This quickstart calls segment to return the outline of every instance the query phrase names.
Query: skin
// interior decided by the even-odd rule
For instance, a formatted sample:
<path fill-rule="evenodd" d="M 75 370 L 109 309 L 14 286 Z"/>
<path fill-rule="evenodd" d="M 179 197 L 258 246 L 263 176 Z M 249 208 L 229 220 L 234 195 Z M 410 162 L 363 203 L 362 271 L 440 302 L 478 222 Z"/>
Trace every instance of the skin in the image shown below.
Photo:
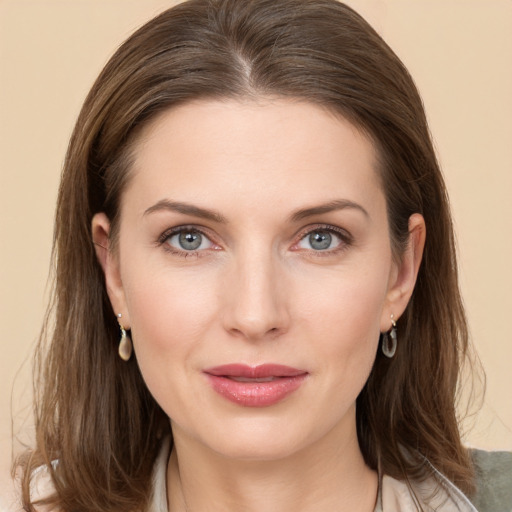
<path fill-rule="evenodd" d="M 92 230 L 114 312 L 122 314 L 122 324 L 131 330 L 137 360 L 149 390 L 170 418 L 175 444 L 168 466 L 168 501 L 172 511 L 373 511 L 377 492 L 377 475 L 365 465 L 357 442 L 354 402 L 368 377 L 378 349 L 379 336 L 403 313 L 414 287 L 425 238 L 424 220 L 415 214 L 409 220 L 410 244 L 398 262 L 392 257 L 385 201 L 377 172 L 375 151 L 370 141 L 349 122 L 317 106 L 299 101 L 263 98 L 258 101 L 196 101 L 164 112 L 143 129 L 135 145 L 135 162 L 130 181 L 122 197 L 119 242 L 115 250 L 109 250 L 109 221 L 103 213 L 94 217 Z M 280 363 L 303 370 L 309 374 L 299 389 L 277 404 L 263 408 L 241 407 L 214 392 L 202 370 L 226 363 Z M 182 226 L 203 231 L 205 237 L 198 251 L 187 253 L 168 230 Z M 167 207 L 174 201 L 216 212 L 211 218 Z M 310 232 L 331 233 L 331 243 L 325 251 L 311 245 Z M 338 207 L 321 212 L 303 211 L 336 201 Z"/>

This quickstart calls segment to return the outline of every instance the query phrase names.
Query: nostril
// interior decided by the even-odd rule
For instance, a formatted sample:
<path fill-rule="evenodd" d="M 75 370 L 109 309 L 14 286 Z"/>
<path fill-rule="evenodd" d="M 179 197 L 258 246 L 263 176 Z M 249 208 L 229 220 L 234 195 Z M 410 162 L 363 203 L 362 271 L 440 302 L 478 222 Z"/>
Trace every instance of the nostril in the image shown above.
<path fill-rule="evenodd" d="M 282 331 L 283 330 L 277 327 L 275 327 L 270 329 L 269 328 L 268 335 L 269 335 L 274 338 L 275 337 L 277 337 Z"/>

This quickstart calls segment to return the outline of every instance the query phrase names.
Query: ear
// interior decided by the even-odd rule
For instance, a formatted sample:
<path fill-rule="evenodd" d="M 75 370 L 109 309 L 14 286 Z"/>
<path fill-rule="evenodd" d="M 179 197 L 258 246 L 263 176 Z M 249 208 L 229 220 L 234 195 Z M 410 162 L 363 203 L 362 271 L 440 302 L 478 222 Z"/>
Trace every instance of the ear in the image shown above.
<path fill-rule="evenodd" d="M 112 251 L 109 234 L 110 234 L 110 222 L 107 216 L 103 213 L 99 213 L 94 215 L 91 226 L 93 242 L 95 247 L 96 255 L 104 273 L 107 292 L 115 315 L 122 314 L 122 319 L 121 324 L 126 329 L 130 329 L 130 323 L 121 276 L 118 256 Z"/>
<path fill-rule="evenodd" d="M 387 332 L 391 327 L 391 314 L 395 321 L 402 315 L 412 295 L 422 259 L 425 242 L 426 232 L 424 217 L 417 213 L 410 216 L 408 225 L 409 235 L 408 244 L 400 260 L 392 272 L 388 292 L 386 298 L 386 304 L 383 310 L 381 321 L 381 332 Z"/>

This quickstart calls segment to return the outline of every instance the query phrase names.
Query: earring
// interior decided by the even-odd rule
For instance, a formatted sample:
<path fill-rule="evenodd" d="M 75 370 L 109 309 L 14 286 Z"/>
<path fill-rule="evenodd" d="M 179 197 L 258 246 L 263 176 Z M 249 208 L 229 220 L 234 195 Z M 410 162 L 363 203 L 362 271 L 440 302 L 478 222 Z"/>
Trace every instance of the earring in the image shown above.
<path fill-rule="evenodd" d="M 393 358 L 396 352 L 397 346 L 397 340 L 396 323 L 394 319 L 394 315 L 391 313 L 391 329 L 387 332 L 383 333 L 382 337 L 382 341 L 381 348 L 384 355 L 389 358 Z"/>
<path fill-rule="evenodd" d="M 120 312 L 117 316 L 119 325 L 121 332 L 121 337 L 118 349 L 118 353 L 122 360 L 126 362 L 131 358 L 132 353 L 133 349 L 131 340 L 129 335 L 122 325 L 120 321 L 122 315 Z"/>

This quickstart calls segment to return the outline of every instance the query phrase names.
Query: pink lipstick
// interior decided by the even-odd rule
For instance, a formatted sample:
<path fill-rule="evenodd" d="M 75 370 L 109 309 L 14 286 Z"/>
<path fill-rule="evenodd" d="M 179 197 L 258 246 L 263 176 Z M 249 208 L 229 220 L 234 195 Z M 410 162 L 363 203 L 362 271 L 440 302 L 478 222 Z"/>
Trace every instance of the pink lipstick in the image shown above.
<path fill-rule="evenodd" d="M 211 368 L 204 370 L 210 384 L 215 391 L 225 398 L 239 405 L 247 407 L 263 407 L 272 405 L 279 402 L 299 388 L 309 374 L 305 371 L 283 365 L 271 364 L 264 364 L 253 367 L 242 364 L 229 364 Z"/>

